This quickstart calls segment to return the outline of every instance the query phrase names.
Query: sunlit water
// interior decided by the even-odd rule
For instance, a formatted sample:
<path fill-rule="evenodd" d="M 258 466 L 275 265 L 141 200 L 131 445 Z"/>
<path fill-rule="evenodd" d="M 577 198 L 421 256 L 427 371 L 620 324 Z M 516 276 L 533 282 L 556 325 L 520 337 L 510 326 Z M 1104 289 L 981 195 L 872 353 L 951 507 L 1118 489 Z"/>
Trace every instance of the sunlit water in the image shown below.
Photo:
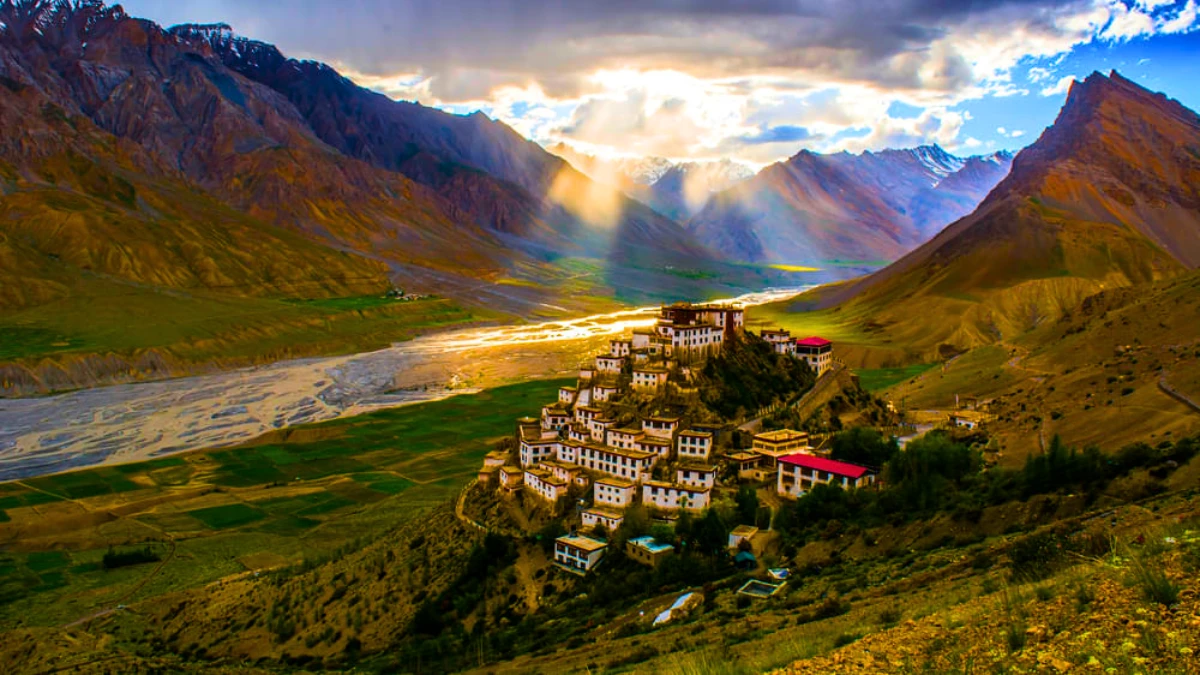
<path fill-rule="evenodd" d="M 132 461 L 200 448 L 229 446 L 277 429 L 440 398 L 516 379 L 561 374 L 612 336 L 654 324 L 658 307 L 646 307 L 602 315 L 519 326 L 473 329 L 429 335 L 382 350 L 348 356 L 286 361 L 256 368 L 164 381 L 111 386 L 34 399 L 0 400 L 0 480 L 27 477 L 102 463 Z M 743 295 L 731 301 L 749 307 L 794 296 L 806 288 L 790 288 Z"/>

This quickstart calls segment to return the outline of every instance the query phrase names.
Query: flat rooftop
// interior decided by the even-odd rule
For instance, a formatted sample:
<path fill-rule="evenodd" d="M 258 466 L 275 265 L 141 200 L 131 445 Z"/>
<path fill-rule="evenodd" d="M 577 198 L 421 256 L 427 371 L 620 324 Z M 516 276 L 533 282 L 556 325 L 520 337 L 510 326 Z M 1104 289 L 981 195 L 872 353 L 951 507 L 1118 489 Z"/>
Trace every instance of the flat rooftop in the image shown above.
<path fill-rule="evenodd" d="M 793 440 L 807 439 L 808 435 L 806 432 L 802 432 L 789 429 L 758 433 L 753 436 L 753 440 L 759 440 L 769 442 L 781 442 Z"/>
<path fill-rule="evenodd" d="M 623 519 L 624 516 L 621 512 L 602 507 L 591 507 L 583 511 L 584 514 L 592 514 L 610 519 Z"/>
<path fill-rule="evenodd" d="M 666 551 L 673 551 L 674 547 L 670 545 L 658 543 L 652 536 L 643 536 L 628 540 L 630 543 L 654 553 L 658 553 Z"/>
<path fill-rule="evenodd" d="M 607 542 L 582 535 L 568 535 L 557 538 L 555 542 L 578 548 L 584 551 L 591 552 L 601 550 L 607 547 Z"/>
<path fill-rule="evenodd" d="M 647 480 L 642 483 L 645 486 L 673 489 L 679 492 L 700 493 L 705 492 L 709 492 L 711 488 L 705 487 L 696 487 L 685 485 L 681 485 L 665 481 Z"/>

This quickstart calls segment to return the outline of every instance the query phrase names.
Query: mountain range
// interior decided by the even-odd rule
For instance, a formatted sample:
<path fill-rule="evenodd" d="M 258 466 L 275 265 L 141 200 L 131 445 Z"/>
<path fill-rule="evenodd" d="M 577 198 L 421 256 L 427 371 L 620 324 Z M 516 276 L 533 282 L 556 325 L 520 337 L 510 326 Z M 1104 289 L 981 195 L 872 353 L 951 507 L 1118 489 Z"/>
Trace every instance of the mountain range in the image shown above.
<path fill-rule="evenodd" d="M 872 324 L 900 342 L 956 349 L 1012 338 L 1069 313 L 1087 297 L 1101 291 L 1174 277 L 1200 265 L 1200 116 L 1165 95 L 1146 90 L 1115 72 L 1107 76 L 1096 73 L 1074 84 L 1054 124 L 1014 159 L 1011 171 L 971 214 L 957 221 L 902 259 L 869 277 L 825 291 L 811 306 L 832 307 L 848 315 L 871 317 Z"/>
<path fill-rule="evenodd" d="M 459 117 L 361 89 L 325 65 L 288 59 L 272 46 L 234 36 L 227 25 L 163 28 L 96 0 L 71 3 L 24 1 L 0 3 L 0 118 L 9 132 L 0 143 L 0 188 L 7 225 L 0 246 L 3 274 L 0 308 L 28 307 L 71 295 L 75 288 L 96 283 L 252 295 L 329 296 L 382 290 L 391 281 L 486 298 L 489 281 L 519 272 L 540 275 L 548 262 L 567 255 L 593 258 L 612 268 L 680 262 L 702 265 L 717 259 L 678 224 L 609 187 L 596 183 L 504 125 L 477 114 Z M 501 304 L 519 291 L 508 289 Z"/>
<path fill-rule="evenodd" d="M 659 157 L 605 159 L 579 152 L 562 142 L 549 147 L 551 152 L 567 160 L 574 166 L 597 181 L 612 185 L 664 215 L 681 222 L 688 220 L 702 209 L 711 196 L 753 176 L 756 172 L 747 165 L 728 159 L 708 161 L 676 162 Z"/>
<path fill-rule="evenodd" d="M 964 158 L 954 157 L 936 145 L 904 150 L 824 155 L 804 150 L 786 161 L 770 165 L 753 177 L 717 194 L 688 223 L 688 227 L 703 243 L 743 260 L 756 262 L 820 264 L 828 260 L 893 261 L 972 209 L 1007 174 L 1012 158 L 1007 152 Z"/>
<path fill-rule="evenodd" d="M 291 59 L 269 44 L 238 37 L 226 24 L 161 27 L 96 0 L 72 2 L 0 2 L 0 121 L 8 131 L 0 140 L 0 304 L 9 314 L 102 292 L 116 298 L 131 321 L 154 321 L 153 313 L 139 309 L 138 298 L 150 295 L 186 304 L 202 292 L 218 297 L 315 298 L 377 293 L 393 283 L 512 313 L 543 311 L 559 298 L 638 293 L 701 294 L 780 282 L 769 270 L 732 263 L 813 263 L 903 260 L 870 278 L 826 290 L 806 305 L 869 307 L 879 321 L 905 324 L 931 303 L 956 320 L 922 334 L 923 340 L 969 345 L 1041 320 L 1100 287 L 1162 278 L 1199 264 L 1196 114 L 1115 74 L 1093 76 L 1073 89 L 1056 123 L 1015 159 L 1006 153 L 961 158 L 934 146 L 857 154 L 801 152 L 750 177 L 736 162 L 676 163 L 656 159 L 604 169 L 583 154 L 566 161 L 483 114 L 453 115 L 363 89 L 324 64 Z M 587 175 L 614 175 L 612 185 Z"/>

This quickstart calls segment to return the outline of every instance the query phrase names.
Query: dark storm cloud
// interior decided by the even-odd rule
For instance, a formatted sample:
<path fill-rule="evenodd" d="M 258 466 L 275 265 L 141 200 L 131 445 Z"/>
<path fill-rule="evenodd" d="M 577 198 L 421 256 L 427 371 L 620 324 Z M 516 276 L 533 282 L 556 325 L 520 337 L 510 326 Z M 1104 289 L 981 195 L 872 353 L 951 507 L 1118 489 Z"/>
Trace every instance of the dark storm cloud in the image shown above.
<path fill-rule="evenodd" d="M 929 87 L 951 90 L 967 85 L 972 71 L 959 55 L 927 53 L 932 43 L 966 22 L 1002 22 L 1019 17 L 1026 25 L 1049 20 L 1067 5 L 1085 6 L 1088 0 L 1048 3 L 1041 0 L 857 0 L 822 2 L 811 0 L 750 0 L 739 2 L 664 0 L 562 1 L 486 0 L 278 0 L 271 2 L 219 0 L 131 0 L 126 9 L 163 21 L 224 20 L 242 34 L 276 43 L 289 53 L 337 62 L 367 75 L 417 71 L 434 77 L 433 94 L 448 101 L 483 97 L 498 83 L 539 83 L 553 96 L 578 94 L 581 75 L 603 67 L 673 68 L 704 77 L 728 77 L 751 73 L 823 72 L 829 78 L 897 87 Z"/>

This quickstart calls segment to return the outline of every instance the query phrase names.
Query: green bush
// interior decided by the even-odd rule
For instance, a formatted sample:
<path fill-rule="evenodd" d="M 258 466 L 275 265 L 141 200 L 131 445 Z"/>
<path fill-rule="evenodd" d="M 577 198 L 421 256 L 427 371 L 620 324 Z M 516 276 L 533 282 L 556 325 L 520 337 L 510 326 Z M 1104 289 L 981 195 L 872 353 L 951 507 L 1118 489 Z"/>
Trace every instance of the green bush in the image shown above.
<path fill-rule="evenodd" d="M 109 548 L 103 557 L 102 564 L 105 569 L 113 569 L 140 564 L 160 561 L 161 557 L 148 546 L 141 549 L 120 551 Z"/>

